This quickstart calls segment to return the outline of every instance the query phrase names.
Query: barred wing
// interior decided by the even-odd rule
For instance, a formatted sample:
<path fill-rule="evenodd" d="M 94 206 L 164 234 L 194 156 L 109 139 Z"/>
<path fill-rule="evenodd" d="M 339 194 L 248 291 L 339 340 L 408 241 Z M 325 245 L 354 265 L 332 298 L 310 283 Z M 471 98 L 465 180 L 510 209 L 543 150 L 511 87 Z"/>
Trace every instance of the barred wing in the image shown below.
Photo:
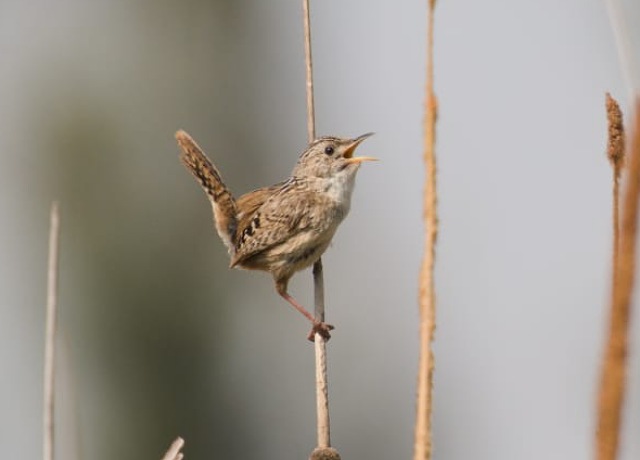
<path fill-rule="evenodd" d="M 334 220 L 332 215 L 336 212 L 335 207 L 329 198 L 308 188 L 301 179 L 291 179 L 283 184 L 279 190 L 275 192 L 260 206 L 243 227 L 238 228 L 238 234 L 236 252 L 231 262 L 231 267 L 241 264 L 247 260 L 286 242 L 291 242 L 292 246 L 291 251 L 297 250 L 296 241 L 300 241 L 297 237 L 306 232 L 310 240 L 316 238 L 320 239 Z"/>

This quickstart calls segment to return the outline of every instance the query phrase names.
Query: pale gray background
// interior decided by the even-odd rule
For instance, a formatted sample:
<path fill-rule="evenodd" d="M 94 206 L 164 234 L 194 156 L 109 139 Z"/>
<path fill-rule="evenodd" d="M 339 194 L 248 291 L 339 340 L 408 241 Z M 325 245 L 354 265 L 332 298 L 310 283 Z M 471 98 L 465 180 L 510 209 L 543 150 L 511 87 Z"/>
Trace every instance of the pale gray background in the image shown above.
<path fill-rule="evenodd" d="M 37 1 L 0 2 L 0 255 L 0 443 L 6 458 L 32 459 L 40 457 L 40 418 L 47 223 L 50 200 L 60 198 L 63 223 L 60 306 L 59 459 L 154 459 L 178 433 L 187 438 L 187 458 L 306 458 L 314 444 L 313 351 L 304 338 L 309 326 L 274 293 L 269 276 L 228 270 L 225 250 L 213 232 L 206 198 L 178 162 L 173 131 L 187 128 L 215 160 L 233 191 L 241 192 L 285 178 L 306 142 L 301 6 L 299 1 Z M 436 19 L 436 89 L 440 104 L 437 151 L 440 222 L 437 263 L 437 317 L 434 430 L 436 459 L 582 459 L 591 457 L 597 382 L 609 289 L 610 229 L 610 171 L 605 156 L 604 91 L 611 91 L 629 114 L 630 101 L 622 80 L 609 21 L 602 1 L 439 1 Z M 376 131 L 360 150 L 383 161 L 361 168 L 351 214 L 325 258 L 328 318 L 337 328 L 329 347 L 333 440 L 344 458 L 411 458 L 417 349 L 417 279 L 423 243 L 421 217 L 425 2 L 312 1 L 318 133 L 350 136 Z M 640 457 L 640 346 L 634 339 L 621 459 Z M 623 2 L 635 53 L 640 49 L 638 3 Z M 312 298 L 310 274 L 304 272 L 292 282 L 292 293 L 309 306 Z"/>

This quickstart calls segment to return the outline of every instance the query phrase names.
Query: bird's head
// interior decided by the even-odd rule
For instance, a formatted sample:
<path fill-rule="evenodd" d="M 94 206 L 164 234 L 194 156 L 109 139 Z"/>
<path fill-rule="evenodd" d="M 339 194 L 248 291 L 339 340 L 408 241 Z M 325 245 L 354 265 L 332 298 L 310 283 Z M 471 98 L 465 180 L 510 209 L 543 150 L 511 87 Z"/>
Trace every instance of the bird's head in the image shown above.
<path fill-rule="evenodd" d="M 329 178 L 343 175 L 348 176 L 354 176 L 362 162 L 369 161 L 376 161 L 376 158 L 363 156 L 355 157 L 354 153 L 359 144 L 366 139 L 374 134 L 368 133 L 352 139 L 331 137 L 322 137 L 314 140 L 300 157 L 293 171 L 293 176 L 300 177 L 308 177 Z"/>

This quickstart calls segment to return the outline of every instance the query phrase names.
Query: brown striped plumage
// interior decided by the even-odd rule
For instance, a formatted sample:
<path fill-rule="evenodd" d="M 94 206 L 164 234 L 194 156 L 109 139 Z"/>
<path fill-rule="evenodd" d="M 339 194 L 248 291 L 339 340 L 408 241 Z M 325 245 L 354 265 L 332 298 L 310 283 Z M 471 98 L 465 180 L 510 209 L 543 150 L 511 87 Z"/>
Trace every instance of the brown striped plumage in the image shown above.
<path fill-rule="evenodd" d="M 326 137 L 315 140 L 300 157 L 291 177 L 282 183 L 252 191 L 235 200 L 222 180 L 219 172 L 192 138 L 185 131 L 177 131 L 176 136 L 180 149 L 180 159 L 200 184 L 211 201 L 216 229 L 229 251 L 231 258 L 230 267 L 268 271 L 273 276 L 277 292 L 314 324 L 310 337 L 317 331 L 327 338 L 332 326 L 316 321 L 310 313 L 287 293 L 287 283 L 294 273 L 314 264 L 327 248 L 338 227 L 348 212 L 356 173 L 361 162 L 374 159 L 369 157 L 353 157 L 354 150 L 369 134 L 353 139 Z"/>

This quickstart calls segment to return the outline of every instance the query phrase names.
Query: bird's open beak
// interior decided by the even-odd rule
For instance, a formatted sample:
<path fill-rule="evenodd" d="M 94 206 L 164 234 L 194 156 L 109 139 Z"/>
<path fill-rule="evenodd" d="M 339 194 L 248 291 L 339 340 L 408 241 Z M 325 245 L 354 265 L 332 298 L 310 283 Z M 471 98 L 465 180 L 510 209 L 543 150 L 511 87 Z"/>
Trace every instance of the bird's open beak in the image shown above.
<path fill-rule="evenodd" d="M 367 161 L 377 161 L 377 159 L 373 157 L 367 157 L 363 156 L 359 157 L 353 157 L 354 152 L 358 145 L 366 139 L 375 133 L 367 133 L 353 139 L 351 143 L 345 152 L 344 157 L 348 163 L 353 164 L 358 164 Z"/>

